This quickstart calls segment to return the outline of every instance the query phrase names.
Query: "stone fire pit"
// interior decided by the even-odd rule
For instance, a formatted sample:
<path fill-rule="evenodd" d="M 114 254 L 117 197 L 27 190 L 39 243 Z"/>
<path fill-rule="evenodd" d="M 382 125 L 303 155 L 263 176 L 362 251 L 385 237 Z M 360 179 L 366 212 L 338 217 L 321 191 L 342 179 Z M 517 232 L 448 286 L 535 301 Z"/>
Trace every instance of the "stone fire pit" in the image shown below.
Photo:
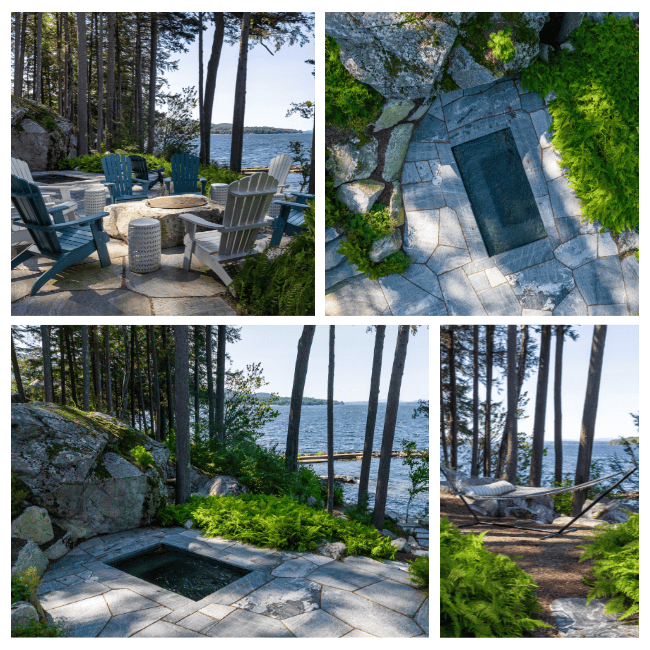
<path fill-rule="evenodd" d="M 191 194 L 174 197 L 163 197 L 167 200 L 172 199 L 179 199 L 186 205 L 176 208 L 168 208 L 152 207 L 149 203 L 155 204 L 156 199 L 111 205 L 105 208 L 111 214 L 103 219 L 104 229 L 111 237 L 128 243 L 128 225 L 133 219 L 144 218 L 150 218 L 158 220 L 161 225 L 161 243 L 162 249 L 183 245 L 183 240 L 185 233 L 183 223 L 177 216 L 182 213 L 193 214 L 216 224 L 221 224 L 225 207 L 209 199 Z M 194 207 L 186 207 L 188 202 L 204 198 L 206 204 Z"/>

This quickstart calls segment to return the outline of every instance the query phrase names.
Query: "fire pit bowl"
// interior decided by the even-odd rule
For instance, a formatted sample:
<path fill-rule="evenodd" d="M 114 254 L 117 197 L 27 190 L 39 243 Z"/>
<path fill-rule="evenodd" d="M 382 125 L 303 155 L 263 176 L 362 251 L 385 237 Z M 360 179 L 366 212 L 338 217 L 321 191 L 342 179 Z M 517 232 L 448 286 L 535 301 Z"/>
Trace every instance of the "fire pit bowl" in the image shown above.
<path fill-rule="evenodd" d="M 181 209 L 192 208 L 206 205 L 208 201 L 207 198 L 200 196 L 174 196 L 170 197 L 161 197 L 147 200 L 145 203 L 148 207 L 163 209 Z"/>

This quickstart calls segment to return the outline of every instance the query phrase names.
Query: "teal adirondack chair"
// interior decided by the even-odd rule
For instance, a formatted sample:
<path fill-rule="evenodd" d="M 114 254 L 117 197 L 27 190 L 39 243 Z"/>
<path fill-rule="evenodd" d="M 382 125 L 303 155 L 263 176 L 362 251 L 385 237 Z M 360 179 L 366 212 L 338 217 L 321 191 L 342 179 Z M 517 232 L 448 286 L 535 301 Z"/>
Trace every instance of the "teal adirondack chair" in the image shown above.
<path fill-rule="evenodd" d="M 181 153 L 173 156 L 171 159 L 172 178 L 165 178 L 164 181 L 169 195 L 192 194 L 204 194 L 207 179 L 198 177 L 199 171 L 199 158 L 189 153 Z M 201 182 L 201 189 L 197 190 L 197 182 Z M 172 193 L 170 186 L 173 181 L 174 188 Z"/>
<path fill-rule="evenodd" d="M 280 213 L 276 218 L 273 225 L 273 231 L 269 245 L 276 246 L 280 244 L 283 233 L 289 235 L 296 234 L 302 230 L 305 222 L 303 210 L 308 208 L 307 200 L 313 200 L 315 195 L 300 193 L 289 193 L 297 197 L 295 202 L 283 201 L 274 201 L 274 203 L 281 206 Z"/>
<path fill-rule="evenodd" d="M 147 180 L 149 183 L 149 189 L 152 189 L 159 182 L 161 189 L 163 186 L 163 179 L 162 172 L 164 172 L 164 166 L 149 172 L 147 161 L 142 155 L 129 155 L 129 159 L 131 160 L 132 168 L 135 178 L 139 180 Z"/>
<path fill-rule="evenodd" d="M 133 170 L 130 158 L 127 156 L 116 154 L 111 154 L 102 158 L 101 162 L 106 180 L 101 183 L 106 185 L 110 193 L 109 204 L 113 204 L 130 201 L 139 201 L 148 198 L 149 181 L 142 179 L 136 179 L 132 177 Z M 133 194 L 133 184 L 138 184 L 142 186 L 142 193 L 137 195 Z"/>
<path fill-rule="evenodd" d="M 30 295 L 34 296 L 46 282 L 69 266 L 84 259 L 97 250 L 101 267 L 109 266 L 111 262 L 106 245 L 110 239 L 108 234 L 103 231 L 103 217 L 109 216 L 109 212 L 102 212 L 80 218 L 70 222 L 65 222 L 63 214 L 66 205 L 56 205 L 48 209 L 38 186 L 11 174 L 11 192 L 12 202 L 19 216 L 12 219 L 15 224 L 26 228 L 33 239 L 34 243 L 11 260 L 12 269 L 33 256 L 41 255 L 55 260 L 55 264 L 40 277 L 31 288 Z"/>

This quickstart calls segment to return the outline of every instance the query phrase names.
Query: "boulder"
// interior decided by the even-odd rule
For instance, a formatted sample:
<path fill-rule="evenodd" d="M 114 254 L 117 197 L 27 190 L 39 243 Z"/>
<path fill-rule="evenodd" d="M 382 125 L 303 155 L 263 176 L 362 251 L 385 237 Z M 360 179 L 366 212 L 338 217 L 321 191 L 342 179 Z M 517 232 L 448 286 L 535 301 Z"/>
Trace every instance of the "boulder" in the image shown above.
<path fill-rule="evenodd" d="M 374 131 L 375 133 L 384 129 L 393 127 L 405 118 L 415 106 L 414 102 L 410 100 L 394 99 L 390 99 L 384 106 L 383 110 L 379 118 L 374 125 Z"/>
<path fill-rule="evenodd" d="M 39 544 L 43 544 L 50 541 L 54 538 L 54 534 L 51 522 L 47 510 L 35 506 L 27 508 L 19 517 L 12 522 L 11 531 L 11 536 L 23 539 L 31 540 Z"/>
<path fill-rule="evenodd" d="M 26 98 L 17 98 L 12 95 L 11 102 L 11 156 L 26 162 L 32 171 L 58 170 L 58 163 L 60 159 L 77 156 L 77 141 L 73 131 L 73 124 L 60 116 L 56 112 L 41 104 Z"/>
<path fill-rule="evenodd" d="M 559 32 L 556 38 L 558 42 L 564 44 L 567 40 L 572 32 L 580 26 L 586 13 L 584 12 L 565 12 L 562 24 Z"/>
<path fill-rule="evenodd" d="M 489 83 L 498 77 L 486 68 L 475 61 L 468 52 L 462 45 L 458 45 L 452 51 L 449 57 L 448 71 L 457 85 L 461 88 L 470 88 L 475 86 Z"/>
<path fill-rule="evenodd" d="M 207 481 L 199 491 L 194 494 L 197 496 L 227 496 L 225 495 L 239 496 L 240 494 L 250 492 L 247 488 L 234 478 L 230 476 L 221 475 Z"/>
<path fill-rule="evenodd" d="M 399 180 L 408 148 L 412 132 L 414 127 L 413 123 L 398 124 L 392 131 L 385 153 L 383 173 L 382 176 L 385 181 L 392 182 Z"/>
<path fill-rule="evenodd" d="M 406 539 L 399 537 L 391 541 L 391 546 L 395 547 L 398 552 L 410 552 L 410 545 Z"/>
<path fill-rule="evenodd" d="M 346 548 L 345 543 L 341 542 L 334 542 L 330 543 L 326 542 L 317 547 L 317 551 L 321 554 L 331 558 L 334 560 L 337 560 L 345 554 Z"/>
<path fill-rule="evenodd" d="M 385 185 L 381 182 L 368 179 L 341 185 L 337 193 L 338 199 L 342 202 L 354 213 L 363 214 L 371 210 L 375 202 L 384 189 Z"/>
<path fill-rule="evenodd" d="M 617 246 L 618 252 L 619 254 L 639 247 L 639 234 L 634 231 L 624 231 L 613 236 L 613 238 Z"/>
<path fill-rule="evenodd" d="M 390 216 L 396 221 L 398 226 L 405 224 L 405 212 L 403 204 L 403 196 L 401 184 L 394 180 L 389 207 L 390 211 Z"/>
<path fill-rule="evenodd" d="M 629 517 L 629 513 L 624 510 L 620 508 L 613 508 L 605 510 L 599 518 L 603 521 L 610 523 L 623 523 L 627 521 Z"/>
<path fill-rule="evenodd" d="M 46 569 L 48 564 L 48 559 L 35 542 L 29 541 L 21 550 L 18 555 L 15 566 L 12 570 L 12 573 L 22 573 L 33 567 L 35 568 L 38 576 L 42 576 Z"/>
<path fill-rule="evenodd" d="M 537 504 L 529 506 L 529 510 L 535 514 L 535 519 L 542 523 L 549 524 L 553 523 L 554 517 L 554 510 Z"/>
<path fill-rule="evenodd" d="M 487 499 L 473 500 L 466 497 L 466 499 L 472 509 L 479 508 L 482 512 L 481 514 L 493 517 L 497 516 L 500 508 L 499 501 L 495 499 Z"/>
<path fill-rule="evenodd" d="M 210 480 L 210 476 L 192 465 L 190 465 L 190 492 L 197 492 Z M 167 478 L 176 478 L 176 464 L 171 462 L 167 464 Z"/>
<path fill-rule="evenodd" d="M 502 517 L 514 517 L 524 519 L 536 519 L 536 513 L 529 509 L 524 507 L 518 507 L 516 506 L 503 509 Z"/>
<path fill-rule="evenodd" d="M 541 506 L 548 509 L 553 510 L 555 505 L 553 498 L 550 496 L 540 496 L 536 497 L 530 498 L 525 499 L 526 506 L 532 509 L 532 506 L 535 505 Z"/>
<path fill-rule="evenodd" d="M 38 622 L 39 618 L 36 608 L 30 603 L 22 601 L 11 604 L 11 630 L 13 631 L 19 628 L 25 627 L 30 624 Z"/>
<path fill-rule="evenodd" d="M 85 413 L 72 408 L 46 403 L 12 404 L 12 470 L 32 490 L 32 502 L 47 510 L 51 519 L 75 538 L 121 531 L 149 524 L 158 508 L 167 502 L 165 469 L 169 451 L 166 447 L 110 416 L 99 413 Z M 155 464 L 144 471 L 139 468 L 129 453 L 136 446 L 144 446 L 153 456 Z"/>
<path fill-rule="evenodd" d="M 188 530 L 191 530 L 193 527 L 193 521 L 190 519 L 189 519 L 184 522 L 183 527 Z"/>
<path fill-rule="evenodd" d="M 397 539 L 397 535 L 387 529 L 383 529 L 382 531 L 382 535 L 388 537 L 392 540 Z"/>
<path fill-rule="evenodd" d="M 373 137 L 362 144 L 356 136 L 349 140 L 332 144 L 329 149 L 330 155 L 326 163 L 326 168 L 333 180 L 334 187 L 338 187 L 342 184 L 350 181 L 368 179 L 377 166 L 378 162 L 378 141 Z"/>
<path fill-rule="evenodd" d="M 402 238 L 401 233 L 397 228 L 389 235 L 373 242 L 369 256 L 372 261 L 379 262 L 397 251 L 401 250 L 402 244 Z"/>
<path fill-rule="evenodd" d="M 70 533 L 66 533 L 63 538 L 59 539 L 56 543 L 49 547 L 45 552 L 46 557 L 51 561 L 59 559 L 67 554 L 73 547 L 75 541 Z"/>

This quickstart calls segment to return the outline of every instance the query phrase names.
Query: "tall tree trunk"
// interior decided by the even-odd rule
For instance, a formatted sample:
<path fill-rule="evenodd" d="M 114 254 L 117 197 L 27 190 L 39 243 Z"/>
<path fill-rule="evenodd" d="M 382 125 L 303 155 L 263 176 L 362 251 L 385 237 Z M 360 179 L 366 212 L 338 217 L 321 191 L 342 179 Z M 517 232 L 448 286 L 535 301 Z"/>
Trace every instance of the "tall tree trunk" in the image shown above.
<path fill-rule="evenodd" d="M 315 125 L 316 127 L 315 118 L 315 110 L 314 112 L 313 126 L 312 135 L 312 144 L 310 158 L 310 175 L 308 184 L 307 193 L 315 195 L 315 176 L 316 172 L 315 161 Z"/>
<path fill-rule="evenodd" d="M 66 406 L 66 388 L 65 365 L 65 356 L 64 333 L 64 326 L 60 326 L 59 329 L 60 368 L 61 390 L 61 405 Z"/>
<path fill-rule="evenodd" d="M 131 360 L 130 385 L 130 392 L 131 424 L 134 429 L 135 427 L 135 412 L 136 408 L 135 389 L 135 330 L 134 326 L 131 326 L 130 334 L 131 344 L 130 356 Z"/>
<path fill-rule="evenodd" d="M 516 350 L 517 346 L 517 333 L 515 325 L 508 325 L 507 360 L 507 407 L 506 424 L 504 434 L 507 438 L 507 457 L 505 469 L 505 473 L 501 478 L 513 484 L 516 484 L 517 474 L 518 447 L 517 428 L 517 405 L 518 401 L 517 386 L 518 382 L 517 375 Z"/>
<path fill-rule="evenodd" d="M 204 127 L 201 134 L 204 145 L 203 149 L 205 157 L 203 164 L 209 164 L 211 154 L 210 139 L 210 134 L 212 114 L 216 84 L 216 80 L 223 43 L 225 29 L 223 12 L 214 12 L 213 16 L 215 27 L 211 53 L 206 72 L 204 105 L 202 112 L 201 122 Z"/>
<path fill-rule="evenodd" d="M 485 451 L 484 462 L 484 476 L 491 476 L 491 402 L 492 384 L 493 362 L 494 333 L 495 327 L 493 324 L 486 326 L 486 388 L 485 423 L 485 440 L 484 447 Z"/>
<path fill-rule="evenodd" d="M 36 12 L 36 35 L 34 69 L 33 101 L 41 102 L 42 86 L 42 22 L 43 12 Z"/>
<path fill-rule="evenodd" d="M 108 324 L 103 326 L 105 349 L 105 378 L 106 392 L 107 414 L 113 414 L 114 409 L 112 389 L 111 370 L 110 340 L 109 335 L 109 328 Z"/>
<path fill-rule="evenodd" d="M 104 99 L 103 95 L 104 91 L 103 85 L 104 81 L 103 56 L 103 40 L 104 36 L 103 32 L 104 28 L 103 23 L 103 13 L 99 13 L 99 31 L 97 49 L 97 75 L 98 79 L 97 108 L 98 113 L 97 120 L 97 151 L 101 153 L 104 136 L 103 129 L 104 131 L 103 113 Z M 124 408 L 121 412 L 124 413 Z"/>
<path fill-rule="evenodd" d="M 242 161 L 246 92 L 247 60 L 248 56 L 248 45 L 250 26 L 251 12 L 244 12 L 242 18 L 239 55 L 235 92 L 233 117 L 231 141 L 230 164 L 230 169 L 241 173 Z"/>
<path fill-rule="evenodd" d="M 88 61 L 86 49 L 86 13 L 78 10 L 77 15 L 77 156 L 88 156 L 88 153 L 88 73 Z"/>
<path fill-rule="evenodd" d="M 124 349 L 124 365 L 125 369 L 121 395 L 121 402 L 120 419 L 124 420 L 126 416 L 127 403 L 128 399 L 128 395 L 129 379 L 132 373 L 130 361 L 131 359 L 128 342 L 128 335 L 127 326 L 122 326 L 123 341 Z"/>
<path fill-rule="evenodd" d="M 218 325 L 217 354 L 216 401 L 216 424 L 219 440 L 223 445 L 225 442 L 225 430 L 224 426 L 225 418 L 225 369 L 226 347 L 226 325 Z"/>
<path fill-rule="evenodd" d="M 594 325 L 586 393 L 583 411 L 580 440 L 574 485 L 578 485 L 589 481 L 592 451 L 597 413 L 604 352 L 607 330 L 607 325 Z M 587 494 L 587 490 L 583 489 L 574 492 L 573 496 L 571 516 L 575 517 L 582 511 Z"/>
<path fill-rule="evenodd" d="M 554 479 L 557 484 L 561 483 L 563 479 L 563 461 L 562 438 L 562 372 L 563 358 L 564 326 L 562 325 L 555 326 L 556 338 L 555 361 L 554 392 L 554 438 L 555 466 Z"/>
<path fill-rule="evenodd" d="M 82 379 L 83 405 L 83 410 L 87 412 L 90 410 L 90 378 L 89 355 L 89 344 L 88 325 L 81 325 L 82 337 L 82 371 L 83 375 Z"/>
<path fill-rule="evenodd" d="M 114 125 L 115 83 L 115 12 L 108 12 L 108 41 L 107 64 L 107 82 L 106 105 L 106 126 L 107 130 L 106 145 L 106 151 L 112 151 L 113 147 Z"/>
<path fill-rule="evenodd" d="M 200 368 L 199 359 L 200 359 L 199 352 L 199 332 L 200 326 L 196 325 L 194 327 L 194 419 L 195 427 L 198 427 L 200 419 L 200 402 L 199 397 L 200 381 L 199 372 Z"/>
<path fill-rule="evenodd" d="M 94 395 L 95 407 L 98 411 L 102 411 L 101 371 L 99 345 L 99 326 L 93 326 L 90 332 L 93 352 L 94 391 Z"/>
<path fill-rule="evenodd" d="M 136 70 L 135 74 L 136 78 L 135 87 L 135 121 L 136 141 L 139 153 L 144 151 L 144 126 L 143 107 L 142 84 L 142 48 L 141 25 L 141 13 L 136 11 L 136 49 L 135 60 Z"/>
<path fill-rule="evenodd" d="M 552 326 L 544 324 L 542 327 L 537 386 L 533 433 L 529 486 L 534 487 L 540 487 L 541 482 L 545 427 L 546 409 L 547 402 L 549 369 Z"/>
<path fill-rule="evenodd" d="M 77 409 L 79 405 L 76 389 L 76 377 L 73 348 L 71 342 L 70 326 L 65 326 L 65 333 L 67 353 L 72 399 Z"/>
<path fill-rule="evenodd" d="M 377 325 L 376 330 L 368 405 L 368 410 L 361 468 L 360 473 L 360 479 L 358 497 L 358 504 L 360 505 L 367 499 L 370 469 L 372 457 L 374 435 L 378 405 L 383 350 L 386 325 Z"/>
<path fill-rule="evenodd" d="M 150 324 L 149 329 L 151 344 L 153 372 L 154 390 L 154 407 L 156 420 L 155 439 L 160 442 L 161 439 L 161 410 L 160 391 L 158 369 L 158 362 L 155 341 L 155 333 L 154 326 Z"/>
<path fill-rule="evenodd" d="M 443 451 L 443 459 L 445 467 L 449 467 L 449 460 L 447 440 L 446 432 L 445 427 L 445 418 L 444 401 L 443 388 L 442 381 L 440 381 L 440 397 L 439 395 L 440 403 L 440 434 Z"/>
<path fill-rule="evenodd" d="M 297 472 L 297 462 L 299 439 L 300 418 L 304 389 L 308 366 L 310 351 L 315 330 L 315 325 L 304 325 L 302 334 L 299 341 L 295 366 L 289 416 L 285 457 L 285 463 L 288 473 Z"/>
<path fill-rule="evenodd" d="M 51 351 L 50 332 L 51 326 L 41 326 L 43 363 L 44 381 L 44 397 L 46 403 L 54 403 L 52 368 Z"/>
<path fill-rule="evenodd" d="M 191 489 L 190 478 L 190 439 L 189 416 L 189 361 L 188 326 L 174 326 L 175 352 L 175 379 L 176 411 L 176 504 L 182 504 L 189 498 Z"/>
<path fill-rule="evenodd" d="M 147 422 L 142 379 L 142 373 L 140 359 L 140 348 L 137 330 L 137 326 L 133 326 L 135 333 L 135 354 L 137 365 L 137 370 L 139 382 L 139 395 L 141 415 L 144 422 L 144 433 L 147 434 Z"/>
<path fill-rule="evenodd" d="M 200 141 L 199 158 L 202 164 L 207 164 L 205 161 L 206 157 L 205 152 L 205 139 L 203 135 L 205 127 L 203 108 L 204 104 L 203 79 L 203 12 L 198 12 L 199 25 L 198 44 L 199 53 L 198 51 L 199 77 L 198 83 L 199 93 L 199 133 Z"/>
<path fill-rule="evenodd" d="M 25 65 L 26 34 L 27 20 L 27 12 L 23 12 L 22 17 L 20 44 L 19 73 L 18 91 L 17 96 L 22 98 L 23 94 L 24 75 Z"/>
<path fill-rule="evenodd" d="M 215 399 L 213 379 L 212 354 L 212 327 L 209 325 L 205 326 L 206 346 L 207 387 L 208 395 L 208 432 L 209 440 L 212 441 L 215 435 Z"/>
<path fill-rule="evenodd" d="M 156 12 L 151 12 L 151 32 L 149 86 L 149 103 L 148 122 L 147 143 L 146 152 L 153 155 L 154 149 L 155 104 L 156 102 L 156 84 L 157 64 L 158 18 Z"/>
<path fill-rule="evenodd" d="M 64 106 L 63 83 L 63 70 L 62 49 L 63 45 L 62 40 L 62 35 L 61 12 L 55 12 L 56 21 L 57 51 L 57 69 L 58 83 L 57 87 L 58 105 L 58 114 L 63 116 Z"/>
<path fill-rule="evenodd" d="M 448 356 L 448 361 L 450 384 L 450 412 L 449 416 L 450 426 L 451 452 L 451 466 L 455 471 L 457 468 L 458 432 L 457 409 L 457 396 L 456 379 L 455 356 L 455 326 L 451 325 L 449 329 Z"/>
<path fill-rule="evenodd" d="M 65 95 L 65 118 L 72 122 L 72 99 L 73 91 L 72 68 L 71 50 L 69 28 L 69 16 L 68 12 L 63 12 L 64 39 L 65 59 L 65 71 L 64 75 Z"/>
<path fill-rule="evenodd" d="M 156 424 L 154 421 L 154 404 L 153 389 L 151 369 L 151 351 L 149 331 L 150 326 L 146 326 L 145 329 L 146 357 L 146 364 L 148 384 L 148 397 L 151 428 L 151 436 L 155 437 L 155 428 Z"/>
<path fill-rule="evenodd" d="M 473 434 L 471 464 L 471 476 L 477 477 L 479 473 L 478 461 L 479 443 L 479 369 L 478 365 L 479 361 L 479 325 L 473 325 L 473 397 L 472 401 L 473 413 Z"/>
<path fill-rule="evenodd" d="M 166 373 L 167 402 L 168 416 L 168 426 L 173 430 L 175 426 L 174 419 L 174 409 L 173 388 L 171 367 L 170 354 L 167 344 L 167 326 L 162 325 L 162 346 L 165 351 Z"/>
<path fill-rule="evenodd" d="M 330 324 L 329 349 L 328 383 L 327 408 L 327 437 L 328 459 L 328 491 L 327 510 L 331 515 L 334 505 L 334 411 L 333 404 L 334 382 L 335 352 L 335 326 Z"/>
<path fill-rule="evenodd" d="M 395 429 L 397 418 L 401 385 L 405 365 L 410 325 L 399 325 L 395 353 L 388 393 L 381 448 L 374 507 L 372 518 L 372 524 L 379 530 L 383 529 L 386 502 Z"/>
<path fill-rule="evenodd" d="M 16 97 L 20 97 L 19 91 L 20 89 L 20 67 L 21 63 L 20 59 L 21 51 L 21 12 L 14 12 L 15 21 L 14 26 L 14 88 L 13 92 Z"/>
<path fill-rule="evenodd" d="M 20 370 L 16 353 L 13 335 L 13 330 L 11 336 L 11 348 L 12 366 L 15 382 L 16 380 L 17 392 L 18 396 L 21 403 L 26 403 L 26 397 L 20 373 Z"/>

